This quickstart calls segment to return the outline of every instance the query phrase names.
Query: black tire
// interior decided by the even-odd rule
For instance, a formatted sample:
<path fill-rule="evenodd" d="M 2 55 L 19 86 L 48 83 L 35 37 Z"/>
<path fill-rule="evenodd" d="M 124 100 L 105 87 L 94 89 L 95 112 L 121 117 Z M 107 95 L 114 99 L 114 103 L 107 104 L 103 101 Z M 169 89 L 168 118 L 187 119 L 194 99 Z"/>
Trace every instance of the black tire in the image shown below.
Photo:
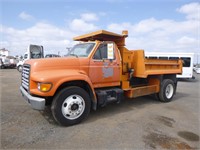
<path fill-rule="evenodd" d="M 21 72 L 22 72 L 22 66 L 20 64 L 17 68 L 18 71 Z"/>
<path fill-rule="evenodd" d="M 57 94 L 54 98 L 51 107 L 52 113 L 54 118 L 59 124 L 64 126 L 68 126 L 80 123 L 83 120 L 88 116 L 90 111 L 91 105 L 91 101 L 89 96 L 87 92 L 83 89 L 82 88 L 73 86 L 74 87 L 68 87 L 64 89 L 57 93 Z"/>
<path fill-rule="evenodd" d="M 3 64 L 0 68 L 0 69 L 4 69 L 4 68 Z"/>
<path fill-rule="evenodd" d="M 164 79 L 162 82 L 161 86 L 160 91 L 158 94 L 158 97 L 160 101 L 165 102 L 170 102 L 172 99 L 174 95 L 176 88 L 175 90 L 175 85 L 173 81 L 170 79 Z"/>

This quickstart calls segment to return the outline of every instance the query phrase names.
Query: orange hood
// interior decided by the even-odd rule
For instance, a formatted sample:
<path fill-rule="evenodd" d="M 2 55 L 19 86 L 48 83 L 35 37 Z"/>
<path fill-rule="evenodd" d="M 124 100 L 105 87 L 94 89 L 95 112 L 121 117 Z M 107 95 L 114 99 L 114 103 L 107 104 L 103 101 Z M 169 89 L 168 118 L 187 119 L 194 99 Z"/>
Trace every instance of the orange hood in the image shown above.
<path fill-rule="evenodd" d="M 27 64 L 31 65 L 31 72 L 50 70 L 54 70 L 67 69 L 72 69 L 79 70 L 80 68 L 80 63 L 79 58 L 69 57 L 65 57 L 63 58 L 52 58 L 36 59 L 32 59 L 25 62 Z"/>

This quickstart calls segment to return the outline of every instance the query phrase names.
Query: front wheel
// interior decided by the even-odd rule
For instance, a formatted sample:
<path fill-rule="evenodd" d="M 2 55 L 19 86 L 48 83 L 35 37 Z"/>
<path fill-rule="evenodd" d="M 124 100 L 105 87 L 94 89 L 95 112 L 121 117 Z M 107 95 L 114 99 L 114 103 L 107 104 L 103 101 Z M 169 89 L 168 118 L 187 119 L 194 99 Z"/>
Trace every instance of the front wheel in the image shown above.
<path fill-rule="evenodd" d="M 17 68 L 18 71 L 21 72 L 22 72 L 22 67 L 23 69 L 22 65 L 19 65 Z"/>
<path fill-rule="evenodd" d="M 79 123 L 88 116 L 90 111 L 91 105 L 91 101 L 89 96 L 87 92 L 83 89 L 79 87 L 68 87 L 62 90 L 54 97 L 51 108 L 52 112 L 54 118 L 60 125 L 67 126 L 73 125 Z"/>
<path fill-rule="evenodd" d="M 174 82 L 170 79 L 164 79 L 161 86 L 160 91 L 158 94 L 158 97 L 160 101 L 165 102 L 170 102 L 172 99 L 174 95 L 175 91 L 175 86 Z"/>

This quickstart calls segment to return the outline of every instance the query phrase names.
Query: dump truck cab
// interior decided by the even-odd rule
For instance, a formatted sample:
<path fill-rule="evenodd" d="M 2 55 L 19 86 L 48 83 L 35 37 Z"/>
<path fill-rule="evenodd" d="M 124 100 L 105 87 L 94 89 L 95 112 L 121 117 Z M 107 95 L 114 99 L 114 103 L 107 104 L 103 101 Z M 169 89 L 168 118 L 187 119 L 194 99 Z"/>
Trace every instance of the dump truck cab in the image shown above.
<path fill-rule="evenodd" d="M 119 103 L 125 98 L 134 98 L 140 96 L 154 94 L 157 96 L 160 101 L 167 102 L 171 101 L 176 91 L 177 83 L 176 74 L 180 74 L 182 71 L 182 64 L 180 60 L 157 60 L 145 59 L 143 50 L 128 50 L 125 46 L 125 38 L 129 36 L 127 31 L 123 31 L 122 34 L 118 34 L 103 30 L 101 30 L 73 38 L 75 41 L 79 41 L 79 43 L 73 47 L 66 57 L 61 58 L 41 59 L 34 59 L 26 61 L 23 67 L 22 74 L 22 84 L 20 89 L 23 96 L 31 105 L 33 109 L 44 110 L 46 104 L 51 104 L 52 113 L 55 119 L 59 124 L 68 126 L 69 125 L 77 124 L 87 117 L 91 109 L 97 110 L 98 106 L 103 107 L 112 102 Z"/>
<path fill-rule="evenodd" d="M 118 50 L 118 49 L 114 42 L 108 41 L 102 41 L 104 42 L 99 41 L 96 41 L 92 42 L 86 42 L 80 43 L 74 46 L 71 50 L 68 55 L 68 57 L 73 56 L 81 60 L 81 61 L 85 61 L 82 59 L 88 60 L 87 64 L 88 64 L 86 73 L 90 79 L 94 87 L 95 88 L 99 88 L 107 86 L 119 86 L 120 84 L 120 69 L 121 63 L 120 65 L 121 59 Z"/>

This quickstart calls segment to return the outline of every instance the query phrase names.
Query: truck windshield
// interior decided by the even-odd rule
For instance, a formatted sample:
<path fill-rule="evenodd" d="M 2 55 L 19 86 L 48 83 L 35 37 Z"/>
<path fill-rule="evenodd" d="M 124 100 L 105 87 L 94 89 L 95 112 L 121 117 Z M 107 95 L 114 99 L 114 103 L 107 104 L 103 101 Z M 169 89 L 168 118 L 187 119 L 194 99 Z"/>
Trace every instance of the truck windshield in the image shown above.
<path fill-rule="evenodd" d="M 70 51 L 67 56 L 71 56 L 82 57 L 88 57 L 88 56 L 92 50 L 95 44 L 96 43 L 80 43 L 82 44 L 78 44 L 73 47 Z"/>

